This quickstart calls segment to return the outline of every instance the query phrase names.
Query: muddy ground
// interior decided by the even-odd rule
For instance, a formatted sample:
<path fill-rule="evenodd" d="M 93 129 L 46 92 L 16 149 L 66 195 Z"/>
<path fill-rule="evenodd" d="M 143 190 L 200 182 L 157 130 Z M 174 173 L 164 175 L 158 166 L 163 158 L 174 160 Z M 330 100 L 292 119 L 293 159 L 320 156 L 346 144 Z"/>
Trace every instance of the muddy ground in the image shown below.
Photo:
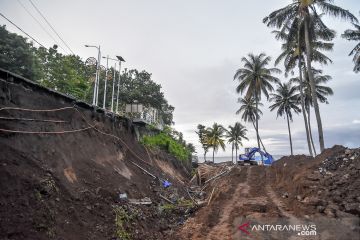
<path fill-rule="evenodd" d="M 179 239 L 214 240 L 223 239 L 227 240 L 248 239 L 351 239 L 359 240 L 360 235 L 359 227 L 360 207 L 360 184 L 359 180 L 360 172 L 360 149 L 350 150 L 340 146 L 335 146 L 314 159 L 304 156 L 285 157 L 277 162 L 271 167 L 257 166 L 235 166 L 229 174 L 213 182 L 208 189 L 208 195 L 215 187 L 214 196 L 209 204 L 202 208 L 192 217 L 187 220 L 178 233 Z M 315 232 L 290 231 L 278 231 L 274 230 L 264 231 L 251 228 L 260 225 L 302 225 L 299 227 L 314 227 Z M 242 225 L 242 230 L 238 228 Z"/>

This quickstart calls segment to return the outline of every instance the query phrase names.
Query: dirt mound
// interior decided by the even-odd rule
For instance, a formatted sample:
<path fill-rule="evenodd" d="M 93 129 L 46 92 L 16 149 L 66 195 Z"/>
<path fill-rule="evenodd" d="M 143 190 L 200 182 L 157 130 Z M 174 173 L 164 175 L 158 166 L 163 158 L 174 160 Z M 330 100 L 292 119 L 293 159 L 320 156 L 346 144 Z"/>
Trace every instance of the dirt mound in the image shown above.
<path fill-rule="evenodd" d="M 148 151 L 135 140 L 134 126 L 131 122 L 52 91 L 48 90 L 16 77 L 10 76 L 0 76 L 0 149 L 0 239 L 118 239 L 165 239 L 172 234 L 172 229 L 183 222 L 185 217 L 191 213 L 192 205 L 182 184 L 189 178 L 187 169 L 171 156 L 161 151 L 157 152 Z M 163 180 L 168 180 L 172 185 L 167 188 L 163 187 Z M 46 110 L 52 111 L 31 111 L 31 109 Z M 177 203 L 171 205 L 168 200 Z M 151 205 L 143 205 L 150 201 Z"/>
<path fill-rule="evenodd" d="M 325 151 L 314 159 L 304 156 L 285 157 L 274 163 L 271 168 L 273 176 L 273 186 L 288 205 L 297 215 L 301 215 L 317 213 L 331 217 L 342 217 L 348 214 L 354 215 L 360 217 L 360 149 L 347 149 L 341 146 L 335 146 Z"/>
<path fill-rule="evenodd" d="M 178 235 L 180 239 L 212 240 L 229 239 L 312 239 L 316 240 L 323 239 L 359 239 L 360 230 L 358 210 L 359 204 L 359 149 L 350 150 L 340 146 L 334 146 L 315 158 L 309 157 L 304 155 L 285 157 L 274 163 L 272 167 L 256 166 L 233 166 L 230 172 L 213 181 L 200 187 L 205 190 L 206 201 L 211 200 L 210 204 L 206 204 L 190 218 L 186 222 L 179 230 Z M 312 232 L 299 230 L 289 231 L 271 231 L 253 228 L 257 226 L 298 226 L 307 230 L 311 226 L 317 230 Z M 211 175 L 221 171 L 221 166 L 214 165 L 210 168 Z M 338 192 L 342 198 L 340 203 L 337 198 Z"/>

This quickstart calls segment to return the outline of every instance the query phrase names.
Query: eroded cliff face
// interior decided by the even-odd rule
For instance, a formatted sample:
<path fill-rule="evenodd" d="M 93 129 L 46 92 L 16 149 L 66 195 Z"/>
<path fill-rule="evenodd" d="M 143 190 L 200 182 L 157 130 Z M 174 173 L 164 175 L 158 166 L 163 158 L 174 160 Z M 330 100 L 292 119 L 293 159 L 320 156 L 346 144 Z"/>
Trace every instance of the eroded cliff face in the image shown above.
<path fill-rule="evenodd" d="M 115 116 L 50 90 L 41 87 L 28 81 L 2 71 L 0 77 L 0 224 L 0 239 L 113 239 L 130 236 L 134 239 L 160 239 L 169 234 L 169 230 L 181 221 L 183 213 L 175 213 L 158 211 L 165 201 L 159 195 L 179 199 L 185 195 L 183 184 L 189 176 L 187 171 L 177 160 L 165 153 L 146 149 L 136 141 L 134 134 L 134 126 L 129 120 Z M 150 197 L 151 205 L 138 205 L 130 204 L 128 199 L 140 199 Z M 160 182 L 167 179 L 173 184 L 170 188 L 164 188 Z M 126 192 L 128 200 L 121 200 L 118 195 Z M 157 177 L 150 176 L 145 170 Z"/>

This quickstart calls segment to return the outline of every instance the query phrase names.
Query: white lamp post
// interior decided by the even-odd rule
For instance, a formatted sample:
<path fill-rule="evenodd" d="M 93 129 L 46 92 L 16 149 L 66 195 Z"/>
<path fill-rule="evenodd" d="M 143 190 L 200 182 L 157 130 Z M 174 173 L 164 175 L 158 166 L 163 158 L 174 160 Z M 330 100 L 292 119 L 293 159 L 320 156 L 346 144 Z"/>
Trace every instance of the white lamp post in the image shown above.
<path fill-rule="evenodd" d="M 93 47 L 98 49 L 98 57 L 96 69 L 96 77 L 94 85 L 93 103 L 93 105 L 97 106 L 98 102 L 98 95 L 99 87 L 100 69 L 100 64 L 101 56 L 100 45 L 98 46 L 89 45 L 85 45 L 85 47 Z"/>

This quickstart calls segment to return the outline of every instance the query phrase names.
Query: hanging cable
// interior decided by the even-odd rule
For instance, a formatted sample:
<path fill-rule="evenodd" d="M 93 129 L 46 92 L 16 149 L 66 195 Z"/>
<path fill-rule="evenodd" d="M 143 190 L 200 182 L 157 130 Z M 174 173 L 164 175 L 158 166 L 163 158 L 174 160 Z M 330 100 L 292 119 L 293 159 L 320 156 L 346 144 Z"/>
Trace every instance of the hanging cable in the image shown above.
<path fill-rule="evenodd" d="M 29 1 L 35 9 L 41 16 L 50 27 L 53 31 L 64 44 L 69 50 L 71 53 L 75 55 L 74 53 L 66 43 L 57 32 L 54 28 L 45 17 L 35 5 L 32 1 L 33 0 L 29 0 Z"/>
<path fill-rule="evenodd" d="M 66 51 L 57 41 L 46 29 L 34 15 L 30 12 L 20 0 L 17 0 L 17 1 L 22 7 L 32 18 L 42 29 L 55 43 L 57 45 L 66 53 L 67 53 L 67 49 Z"/>
<path fill-rule="evenodd" d="M 31 36 L 18 26 L 14 23 L 1 13 L 0 14 L 1 16 L 13 25 L 19 30 L 24 33 L 24 34 L 30 38 L 38 44 L 46 49 L 47 49 L 45 46 L 40 43 L 35 39 Z"/>

